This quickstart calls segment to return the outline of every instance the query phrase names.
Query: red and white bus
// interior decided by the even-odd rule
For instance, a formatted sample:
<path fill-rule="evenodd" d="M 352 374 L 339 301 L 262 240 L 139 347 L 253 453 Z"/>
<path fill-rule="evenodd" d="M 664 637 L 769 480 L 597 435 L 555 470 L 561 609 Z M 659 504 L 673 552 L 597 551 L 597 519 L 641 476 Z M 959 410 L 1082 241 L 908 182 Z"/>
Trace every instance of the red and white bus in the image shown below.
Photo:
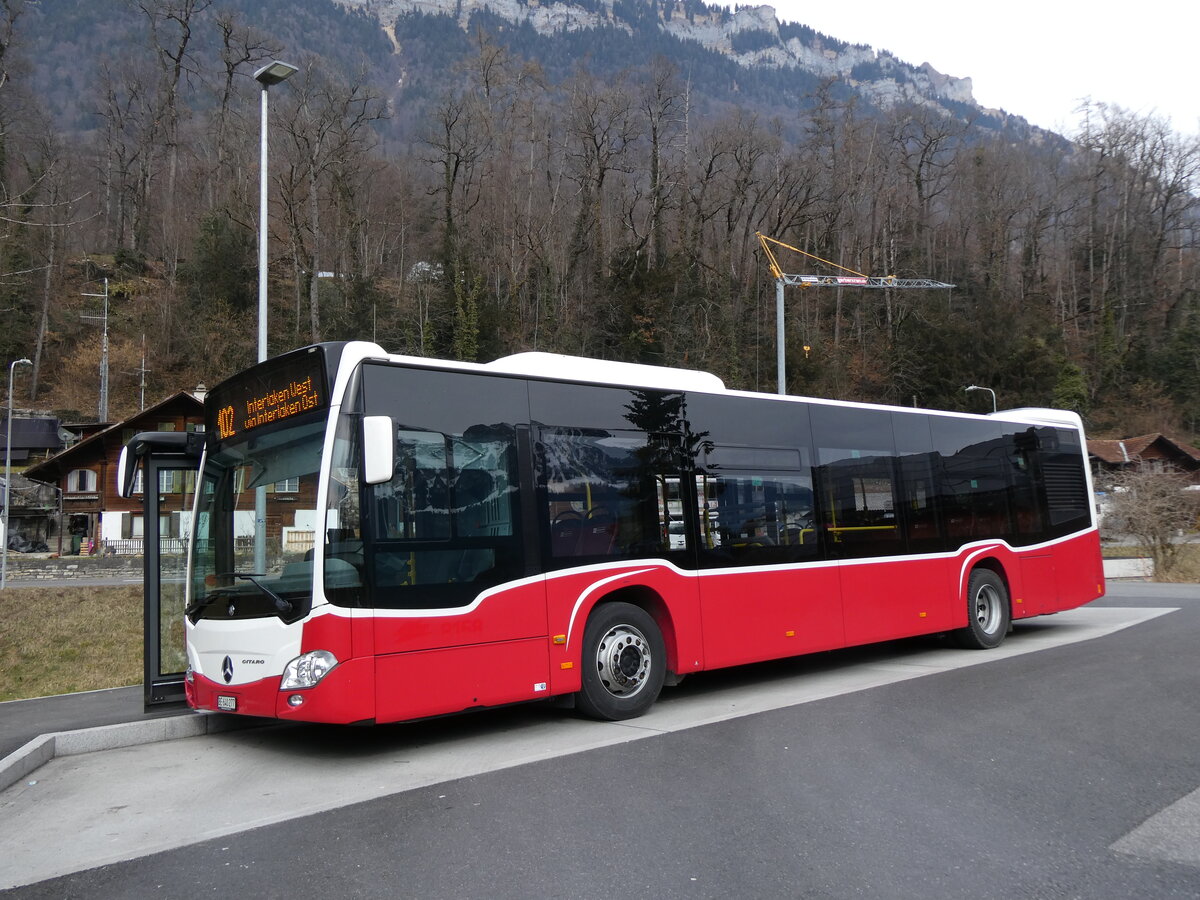
<path fill-rule="evenodd" d="M 950 633 L 962 647 L 991 648 L 1003 642 L 1011 621 L 1077 607 L 1105 592 L 1082 424 L 1073 412 L 1027 408 L 983 416 L 731 391 L 707 373 L 526 353 L 482 365 L 393 356 L 372 343 L 314 345 L 267 361 L 221 384 L 206 397 L 207 439 L 198 481 L 188 570 L 186 694 L 193 708 L 330 723 L 383 723 L 570 694 L 587 715 L 617 720 L 644 714 L 663 688 L 692 672 L 922 634 Z M 266 492 L 266 549 L 253 550 L 255 492 Z"/>

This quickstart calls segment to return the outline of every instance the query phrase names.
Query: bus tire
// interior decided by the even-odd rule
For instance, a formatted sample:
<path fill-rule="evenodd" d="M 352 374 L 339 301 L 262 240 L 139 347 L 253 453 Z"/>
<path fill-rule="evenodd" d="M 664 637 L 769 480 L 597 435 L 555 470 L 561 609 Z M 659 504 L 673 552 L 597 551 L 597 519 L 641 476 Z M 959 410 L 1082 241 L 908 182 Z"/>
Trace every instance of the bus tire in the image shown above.
<path fill-rule="evenodd" d="M 957 645 L 967 649 L 990 649 L 1000 646 L 1009 630 L 1011 615 L 1008 592 L 1003 581 L 998 574 L 988 568 L 975 568 L 970 575 L 967 592 L 967 626 L 954 633 Z"/>
<path fill-rule="evenodd" d="M 666 658 L 664 642 L 660 630 L 652 617 L 641 608 L 625 602 L 613 602 L 601 605 L 592 612 L 585 627 L 582 658 L 582 687 L 576 698 L 577 709 L 590 718 L 613 721 L 637 717 L 645 713 L 656 700 L 664 683 Z"/>

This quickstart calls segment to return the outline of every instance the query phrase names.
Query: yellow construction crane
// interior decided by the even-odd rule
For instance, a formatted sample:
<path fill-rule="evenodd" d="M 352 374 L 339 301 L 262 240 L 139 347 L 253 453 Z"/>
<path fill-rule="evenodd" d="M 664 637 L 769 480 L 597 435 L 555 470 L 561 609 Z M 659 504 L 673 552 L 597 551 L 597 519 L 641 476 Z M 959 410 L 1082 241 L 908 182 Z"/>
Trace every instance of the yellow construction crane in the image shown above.
<path fill-rule="evenodd" d="M 798 286 L 802 288 L 820 286 L 899 289 L 951 289 L 956 285 L 931 279 L 901 279 L 894 276 L 869 276 L 837 264 L 765 235 L 760 232 L 756 232 L 776 284 L 777 350 L 777 382 L 779 394 L 786 394 L 784 311 L 783 294 L 785 286 Z M 841 275 L 797 274 L 784 273 L 770 245 L 775 245 L 792 251 L 849 274 Z"/>
<path fill-rule="evenodd" d="M 929 279 L 901 279 L 894 276 L 868 276 L 812 254 L 756 231 L 758 238 L 767 258 L 769 267 L 775 279 L 787 286 L 845 286 L 852 287 L 908 289 L 916 288 L 937 289 L 951 289 L 956 285 Z M 791 274 L 783 272 L 771 247 L 772 244 L 793 251 L 816 261 L 840 270 L 849 275 L 811 275 Z"/>

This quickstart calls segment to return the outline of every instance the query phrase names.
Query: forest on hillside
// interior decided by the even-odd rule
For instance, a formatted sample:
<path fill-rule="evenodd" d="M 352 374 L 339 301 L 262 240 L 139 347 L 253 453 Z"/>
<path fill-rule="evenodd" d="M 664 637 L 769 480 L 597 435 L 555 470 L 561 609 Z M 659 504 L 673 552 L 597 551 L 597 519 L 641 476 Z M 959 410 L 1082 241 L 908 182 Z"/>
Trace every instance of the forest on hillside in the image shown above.
<path fill-rule="evenodd" d="M 23 0 L 0 0 L 0 170 L 4 206 L 0 245 L 0 352 L 5 361 L 28 356 L 36 365 L 17 381 L 17 404 L 82 419 L 96 416 L 101 346 L 98 293 L 109 290 L 110 419 L 137 410 L 144 376 L 146 402 L 229 375 L 255 359 L 259 88 L 250 73 L 285 50 L 301 71 L 271 92 L 270 353 L 320 340 L 369 339 L 399 353 L 477 360 L 533 349 L 710 370 L 733 388 L 775 390 L 775 285 L 756 238 L 758 231 L 858 273 L 951 281 L 954 290 L 787 289 L 788 391 L 799 394 L 982 411 L 991 401 L 965 384 L 993 387 L 1002 406 L 1061 406 L 1081 412 L 1097 435 L 1167 431 L 1194 441 L 1200 426 L 1199 142 L 1158 119 L 1094 102 L 1072 144 L 1016 140 L 918 105 L 865 111 L 831 85 L 814 86 L 806 113 L 772 111 L 696 97 L 687 75 L 665 58 L 646 59 L 613 75 L 582 62 L 558 80 L 481 27 L 470 33 L 459 67 L 425 83 L 427 97 L 408 106 L 378 80 L 379 66 L 334 66 L 210 0 L 137 0 L 128 33 L 76 93 L 89 126 L 64 128 L 38 91 L 22 30 L 31 11 Z M 823 263 L 782 250 L 779 261 L 788 272 L 837 273 Z M 398 72 L 408 66 L 415 42 L 402 44 Z"/>

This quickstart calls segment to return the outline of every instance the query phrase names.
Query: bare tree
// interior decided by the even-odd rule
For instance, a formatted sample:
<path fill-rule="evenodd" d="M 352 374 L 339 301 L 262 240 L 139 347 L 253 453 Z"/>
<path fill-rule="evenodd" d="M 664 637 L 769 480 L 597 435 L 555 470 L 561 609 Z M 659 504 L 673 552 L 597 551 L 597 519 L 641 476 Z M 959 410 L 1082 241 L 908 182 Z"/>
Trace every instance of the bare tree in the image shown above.
<path fill-rule="evenodd" d="M 1194 529 L 1200 505 L 1200 492 L 1186 490 L 1192 485 L 1186 476 L 1177 472 L 1156 472 L 1148 470 L 1134 470 L 1116 475 L 1112 480 L 1111 505 L 1104 525 L 1110 533 L 1131 535 L 1154 562 L 1156 577 L 1168 577 L 1179 562 L 1182 535 Z"/>
<path fill-rule="evenodd" d="M 663 57 L 655 57 L 648 78 L 643 81 L 639 98 L 640 110 L 645 119 L 649 140 L 649 220 L 648 231 L 650 266 L 663 266 L 668 256 L 665 221 L 665 215 L 678 175 L 670 170 L 671 163 L 668 152 L 675 137 L 682 132 L 685 120 L 685 101 L 675 66 Z"/>
<path fill-rule="evenodd" d="M 180 237 L 172 214 L 176 208 L 176 187 L 178 176 L 180 147 L 180 122 L 186 110 L 180 96 L 186 80 L 196 74 L 197 66 L 192 57 L 193 31 L 200 17 L 211 4 L 213 0 L 136 0 L 137 7 L 145 16 L 159 72 L 152 94 L 148 97 L 156 134 L 160 135 L 166 158 L 166 182 L 160 216 L 163 239 L 162 253 L 168 278 L 173 282 L 180 253 Z M 148 201 L 151 180 L 155 175 L 154 167 L 145 166 L 139 191 Z M 155 147 L 152 143 L 145 148 L 145 156 L 149 160 Z"/>
<path fill-rule="evenodd" d="M 630 145 L 640 136 L 635 103 L 622 77 L 602 85 L 589 73 L 580 70 L 573 78 L 568 88 L 570 95 L 567 123 L 567 152 L 572 178 L 579 186 L 577 214 L 573 236 L 573 262 L 584 289 L 607 274 L 606 199 L 611 175 L 628 168 Z M 581 299 L 589 291 L 581 290 Z"/>
<path fill-rule="evenodd" d="M 335 191 L 351 182 L 338 176 L 359 165 L 373 145 L 374 139 L 370 124 L 386 115 L 383 105 L 368 85 L 363 70 L 348 84 L 323 75 L 315 60 L 309 59 L 302 66 L 302 74 L 282 119 L 289 152 L 279 180 L 287 213 L 296 265 L 304 268 L 308 281 L 310 339 L 315 342 L 321 340 L 318 276 L 327 239 L 323 232 L 322 211 L 335 203 Z"/>

